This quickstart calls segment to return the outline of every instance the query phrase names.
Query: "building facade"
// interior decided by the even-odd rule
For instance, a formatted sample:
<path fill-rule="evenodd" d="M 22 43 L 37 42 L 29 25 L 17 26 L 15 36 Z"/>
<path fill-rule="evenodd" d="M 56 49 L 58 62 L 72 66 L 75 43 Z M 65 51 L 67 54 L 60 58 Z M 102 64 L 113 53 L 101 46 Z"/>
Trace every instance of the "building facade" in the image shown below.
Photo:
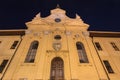
<path fill-rule="evenodd" d="M 120 32 L 110 32 L 92 31 L 88 31 L 89 25 L 84 23 L 78 15 L 77 14 L 75 19 L 68 18 L 65 14 L 65 11 L 61 9 L 57 8 L 51 11 L 51 15 L 45 18 L 41 18 L 39 13 L 32 21 L 26 23 L 29 29 L 25 30 L 0 30 L 0 76 L 1 80 L 120 80 L 120 63 L 119 65 L 120 59 Z"/>

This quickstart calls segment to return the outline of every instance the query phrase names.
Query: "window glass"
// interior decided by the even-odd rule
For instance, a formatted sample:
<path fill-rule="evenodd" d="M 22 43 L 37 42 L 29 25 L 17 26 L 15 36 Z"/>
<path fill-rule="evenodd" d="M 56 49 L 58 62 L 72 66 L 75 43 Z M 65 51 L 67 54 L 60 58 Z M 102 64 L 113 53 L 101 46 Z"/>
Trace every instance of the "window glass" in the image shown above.
<path fill-rule="evenodd" d="M 28 63 L 33 63 L 35 59 L 37 49 L 39 44 L 38 41 L 33 41 L 31 44 L 26 57 L 25 62 Z"/>
<path fill-rule="evenodd" d="M 89 63 L 86 53 L 85 49 L 82 43 L 81 42 L 77 42 L 76 45 L 79 58 L 80 63 Z"/>
<path fill-rule="evenodd" d="M 7 64 L 8 60 L 3 60 L 0 66 L 0 73 L 2 73 L 4 69 Z"/>
<path fill-rule="evenodd" d="M 55 35 L 54 39 L 59 40 L 61 39 L 61 36 L 59 35 Z"/>
<path fill-rule="evenodd" d="M 61 19 L 59 18 L 55 18 L 55 22 L 58 22 L 56 23 L 61 22 Z"/>
<path fill-rule="evenodd" d="M 99 43 L 100 42 L 95 42 L 95 46 L 96 46 L 98 50 L 102 51 L 102 49 Z"/>
<path fill-rule="evenodd" d="M 114 42 L 109 43 L 111 44 L 115 51 L 119 51 L 119 49 Z"/>
<path fill-rule="evenodd" d="M 103 61 L 106 68 L 109 74 L 110 73 L 114 73 L 114 72 L 110 64 L 107 60 L 105 60 Z"/>
<path fill-rule="evenodd" d="M 11 47 L 10 49 L 15 49 L 18 43 L 18 41 L 14 41 L 14 42 Z"/>

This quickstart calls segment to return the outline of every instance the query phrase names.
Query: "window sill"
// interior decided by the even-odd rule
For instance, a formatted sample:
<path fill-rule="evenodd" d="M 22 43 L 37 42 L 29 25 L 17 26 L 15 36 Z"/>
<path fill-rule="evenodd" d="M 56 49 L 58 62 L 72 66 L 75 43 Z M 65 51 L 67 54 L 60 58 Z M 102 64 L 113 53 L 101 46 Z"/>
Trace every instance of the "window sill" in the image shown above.
<path fill-rule="evenodd" d="M 36 63 L 21 63 L 20 66 L 36 66 Z"/>
<path fill-rule="evenodd" d="M 78 66 L 88 66 L 92 67 L 93 65 L 90 63 L 79 63 Z"/>

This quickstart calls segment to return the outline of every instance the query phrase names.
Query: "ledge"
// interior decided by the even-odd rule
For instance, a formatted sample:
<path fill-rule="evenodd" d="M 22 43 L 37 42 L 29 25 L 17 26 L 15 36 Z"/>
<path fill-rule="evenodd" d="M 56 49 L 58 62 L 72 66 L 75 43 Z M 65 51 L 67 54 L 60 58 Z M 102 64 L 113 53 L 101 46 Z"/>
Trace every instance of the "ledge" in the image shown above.
<path fill-rule="evenodd" d="M 109 32 L 97 31 L 90 31 L 90 37 L 120 37 L 120 32 Z"/>
<path fill-rule="evenodd" d="M 22 35 L 20 36 L 25 35 L 25 30 L 0 30 L 0 36 L 9 36 L 18 35 Z"/>

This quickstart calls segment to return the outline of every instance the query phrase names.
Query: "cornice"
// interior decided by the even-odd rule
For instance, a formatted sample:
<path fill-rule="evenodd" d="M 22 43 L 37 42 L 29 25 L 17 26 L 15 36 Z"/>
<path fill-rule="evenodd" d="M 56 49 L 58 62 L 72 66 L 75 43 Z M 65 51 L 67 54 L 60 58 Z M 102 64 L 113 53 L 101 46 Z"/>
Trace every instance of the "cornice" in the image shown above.
<path fill-rule="evenodd" d="M 11 36 L 22 35 L 20 36 L 25 35 L 25 30 L 0 30 L 0 36 Z"/>

